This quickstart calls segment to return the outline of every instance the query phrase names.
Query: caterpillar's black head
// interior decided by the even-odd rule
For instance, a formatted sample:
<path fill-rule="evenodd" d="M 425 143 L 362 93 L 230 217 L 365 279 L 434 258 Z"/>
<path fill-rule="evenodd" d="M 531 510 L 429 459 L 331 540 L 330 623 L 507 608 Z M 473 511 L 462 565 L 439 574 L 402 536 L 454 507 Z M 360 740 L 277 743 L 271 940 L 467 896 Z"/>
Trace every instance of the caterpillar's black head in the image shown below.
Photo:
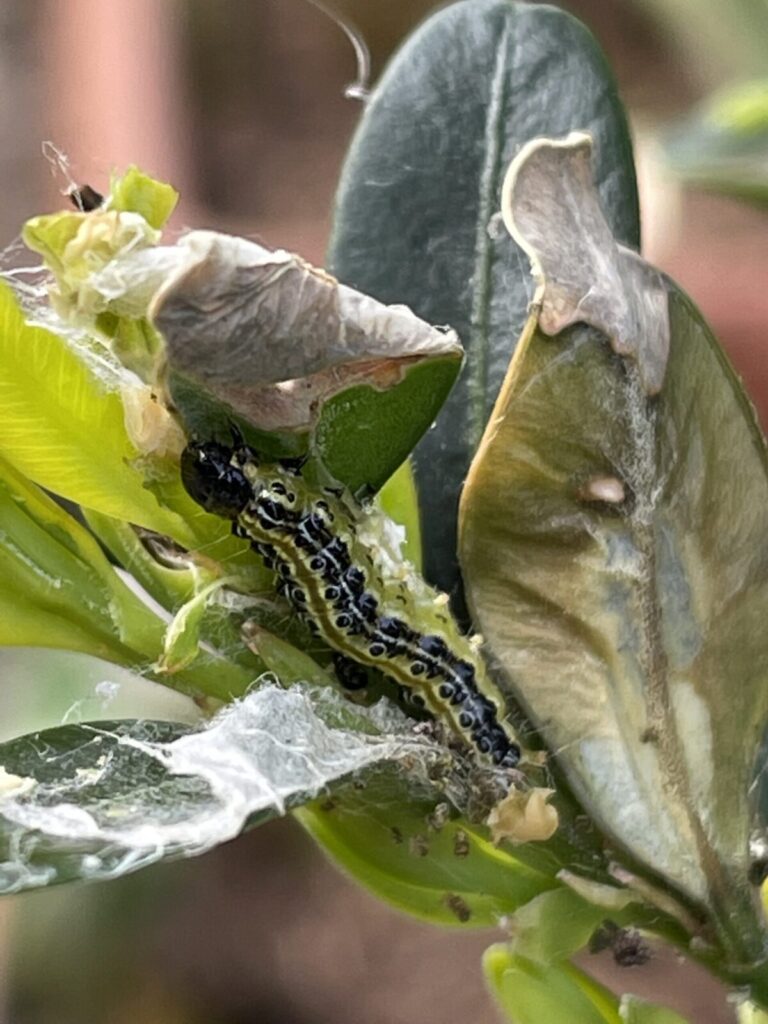
<path fill-rule="evenodd" d="M 209 512 L 232 519 L 236 518 L 252 497 L 252 487 L 241 470 L 231 464 L 233 449 L 215 442 L 190 442 L 181 455 L 181 475 L 183 484 L 192 498 Z"/>

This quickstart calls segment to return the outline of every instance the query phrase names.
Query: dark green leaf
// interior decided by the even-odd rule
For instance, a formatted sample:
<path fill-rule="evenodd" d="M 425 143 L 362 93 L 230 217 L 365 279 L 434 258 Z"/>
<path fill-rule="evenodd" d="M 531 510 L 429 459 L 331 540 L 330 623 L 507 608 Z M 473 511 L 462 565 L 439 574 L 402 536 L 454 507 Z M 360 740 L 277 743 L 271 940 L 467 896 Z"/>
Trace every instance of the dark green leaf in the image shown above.
<path fill-rule="evenodd" d="M 453 592 L 458 580 L 455 531 L 458 493 L 521 329 L 532 292 L 526 257 L 498 233 L 499 188 L 509 161 L 526 141 L 537 135 L 560 135 L 574 129 L 585 129 L 594 137 L 596 175 L 602 203 L 617 238 L 633 247 L 639 243 L 638 211 L 630 143 L 625 119 L 609 70 L 591 35 L 570 16 L 554 8 L 495 0 L 470 0 L 442 9 L 408 40 L 375 89 L 347 159 L 338 199 L 330 265 L 340 279 L 386 302 L 404 302 L 427 321 L 456 328 L 468 354 L 463 374 L 437 422 L 418 447 L 416 465 L 425 534 L 425 568 L 428 579 Z"/>

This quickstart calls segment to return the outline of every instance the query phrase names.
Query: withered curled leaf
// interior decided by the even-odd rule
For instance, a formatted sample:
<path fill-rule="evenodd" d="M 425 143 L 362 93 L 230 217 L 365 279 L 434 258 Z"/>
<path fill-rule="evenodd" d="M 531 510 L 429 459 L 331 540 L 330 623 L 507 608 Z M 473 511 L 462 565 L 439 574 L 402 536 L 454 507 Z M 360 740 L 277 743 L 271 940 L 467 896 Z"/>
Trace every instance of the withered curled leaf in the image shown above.
<path fill-rule="evenodd" d="M 534 307 L 466 483 L 461 508 L 461 558 L 470 607 L 511 688 L 537 724 L 590 814 L 616 842 L 671 888 L 702 908 L 733 964 L 762 958 L 765 941 L 761 916 L 749 883 L 750 783 L 768 709 L 768 653 L 764 625 L 768 604 L 768 465 L 764 440 L 738 381 L 699 313 L 672 283 L 648 269 L 650 299 L 613 242 L 586 244 L 587 225 L 565 213 L 542 233 L 543 305 Z M 611 331 L 642 322 L 620 311 L 655 308 L 661 281 L 669 310 L 670 346 L 666 358 L 652 323 L 645 322 L 628 359 Z M 575 198 L 570 212 L 597 208 L 587 186 L 583 137 L 577 137 L 569 163 L 580 185 L 561 189 Z M 540 162 L 548 152 L 561 173 L 565 143 L 541 144 L 532 151 Z M 527 198 L 512 213 L 519 226 L 532 211 Z M 569 306 L 563 296 L 576 294 L 592 299 Z M 614 294 L 616 311 L 605 305 Z"/>

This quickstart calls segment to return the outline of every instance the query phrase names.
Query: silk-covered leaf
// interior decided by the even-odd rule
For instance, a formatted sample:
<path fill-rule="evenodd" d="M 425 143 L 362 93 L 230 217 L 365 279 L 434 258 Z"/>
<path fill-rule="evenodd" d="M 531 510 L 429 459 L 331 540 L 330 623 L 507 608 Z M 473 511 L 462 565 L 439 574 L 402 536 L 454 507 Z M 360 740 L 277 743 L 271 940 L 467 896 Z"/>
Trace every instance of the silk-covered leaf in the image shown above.
<path fill-rule="evenodd" d="M 0 892 L 6 893 L 73 880 L 112 878 L 166 858 L 197 855 L 239 834 L 243 829 L 280 814 L 373 766 L 396 762 L 404 773 L 416 762 L 433 763 L 440 751 L 430 739 L 414 735 L 405 716 L 355 708 L 325 687 L 293 687 L 288 690 L 267 683 L 223 710 L 202 729 L 155 721 L 108 721 L 65 725 L 0 743 Z"/>
<path fill-rule="evenodd" d="M 330 474 L 354 491 L 377 490 L 398 467 L 433 420 L 458 372 L 463 352 L 453 332 L 433 328 L 401 305 L 387 307 L 342 284 L 291 253 L 267 250 L 251 241 L 199 230 L 186 235 L 172 251 L 175 265 L 164 277 L 150 307 L 150 317 L 166 342 L 172 396 L 190 428 L 205 436 L 228 431 L 229 420 L 236 419 L 250 439 L 268 455 L 291 455 L 303 450 L 318 457 Z M 164 259 L 157 250 L 148 259 Z"/>

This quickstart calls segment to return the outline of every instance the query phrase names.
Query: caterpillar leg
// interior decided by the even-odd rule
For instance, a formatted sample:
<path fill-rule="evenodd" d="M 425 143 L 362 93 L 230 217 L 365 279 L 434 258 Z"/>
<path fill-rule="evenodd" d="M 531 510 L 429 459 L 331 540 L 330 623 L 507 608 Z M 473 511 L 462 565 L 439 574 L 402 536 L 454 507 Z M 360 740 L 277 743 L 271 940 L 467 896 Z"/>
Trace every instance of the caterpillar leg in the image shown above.
<path fill-rule="evenodd" d="M 366 687 L 368 683 L 367 671 L 356 662 L 337 651 L 333 656 L 333 662 L 336 675 L 341 685 L 346 689 L 352 691 L 360 690 Z"/>

